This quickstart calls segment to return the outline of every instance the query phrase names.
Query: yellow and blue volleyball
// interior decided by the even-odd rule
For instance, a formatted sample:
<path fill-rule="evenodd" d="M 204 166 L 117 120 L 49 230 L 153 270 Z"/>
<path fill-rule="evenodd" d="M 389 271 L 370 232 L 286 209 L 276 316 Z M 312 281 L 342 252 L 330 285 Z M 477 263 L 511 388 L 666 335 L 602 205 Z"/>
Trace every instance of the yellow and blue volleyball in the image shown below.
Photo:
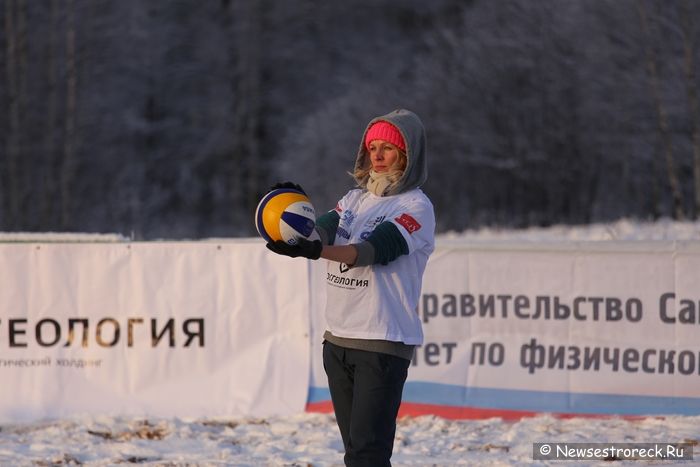
<path fill-rule="evenodd" d="M 297 190 L 288 188 L 281 188 L 270 191 L 262 198 L 257 207 L 255 217 L 257 231 L 267 242 L 282 240 L 291 245 L 296 244 L 299 237 L 310 239 L 319 238 L 315 230 L 315 210 L 308 197 L 303 193 Z"/>

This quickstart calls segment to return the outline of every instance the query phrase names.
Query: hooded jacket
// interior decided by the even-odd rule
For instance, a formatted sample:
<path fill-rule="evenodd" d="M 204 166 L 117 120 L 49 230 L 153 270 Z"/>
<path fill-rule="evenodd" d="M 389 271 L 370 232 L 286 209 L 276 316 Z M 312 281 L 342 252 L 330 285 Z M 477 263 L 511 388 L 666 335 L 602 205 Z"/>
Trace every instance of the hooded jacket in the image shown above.
<path fill-rule="evenodd" d="M 399 180 L 384 196 L 389 196 L 399 194 L 421 186 L 426 181 L 428 176 L 426 138 L 424 126 L 418 116 L 413 112 L 403 109 L 399 109 L 370 121 L 363 133 L 355 164 L 355 172 L 369 164 L 369 154 L 365 144 L 365 138 L 370 126 L 379 121 L 385 121 L 390 123 L 398 129 L 406 144 L 407 166 Z M 359 187 L 366 188 L 369 174 L 362 179 L 354 178 Z"/>
<path fill-rule="evenodd" d="M 364 141 L 368 130 L 373 123 L 383 120 L 389 122 L 399 130 L 406 144 L 407 165 L 400 177 L 381 197 L 365 189 L 369 178 L 356 179 L 359 188 L 351 190 L 339 201 L 335 209 L 317 219 L 317 228 L 324 244 L 353 245 L 358 253 L 355 263 L 350 265 L 328 262 L 326 318 L 328 329 L 323 338 L 338 346 L 391 354 L 410 360 L 414 345 L 422 344 L 423 338 L 420 319 L 416 313 L 424 270 L 428 259 L 434 248 L 435 217 L 432 204 L 419 187 L 427 179 L 426 140 L 423 125 L 415 114 L 406 110 L 398 110 L 371 121 L 363 134 L 355 163 L 355 168 L 365 168 L 369 157 Z"/>
<path fill-rule="evenodd" d="M 384 197 L 395 196 L 418 188 L 426 181 L 428 176 L 426 138 L 424 126 L 418 116 L 409 110 L 399 109 L 385 115 L 372 119 L 363 132 L 355 163 L 355 173 L 370 164 L 368 151 L 365 145 L 365 138 L 370 127 L 379 120 L 389 122 L 399 130 L 406 144 L 407 165 L 401 177 L 389 188 Z M 375 227 L 373 232 L 362 241 L 354 244 L 358 251 L 358 256 L 354 266 L 365 266 L 373 264 L 387 264 L 401 255 L 409 253 L 408 245 L 398 228 L 390 222 L 382 222 Z M 340 218 L 340 213 L 337 208 L 317 218 L 316 227 L 324 244 L 334 244 Z M 361 189 L 366 190 L 369 174 L 362 178 L 353 177 Z"/>

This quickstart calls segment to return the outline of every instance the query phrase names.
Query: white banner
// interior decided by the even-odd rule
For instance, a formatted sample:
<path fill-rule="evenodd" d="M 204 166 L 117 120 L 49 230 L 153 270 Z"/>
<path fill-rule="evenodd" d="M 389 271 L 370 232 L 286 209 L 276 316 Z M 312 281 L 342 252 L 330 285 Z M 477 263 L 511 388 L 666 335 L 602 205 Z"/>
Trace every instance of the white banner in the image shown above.
<path fill-rule="evenodd" d="M 259 239 L 248 241 L 200 243 L 0 244 L 0 419 L 18 420 L 86 413 L 142 414 L 160 416 L 261 416 L 302 412 L 308 387 L 309 359 L 309 264 L 270 254 Z"/>
<path fill-rule="evenodd" d="M 528 244 L 474 244 L 441 242 L 428 264 L 419 309 L 426 337 L 424 345 L 417 349 L 404 393 L 404 413 L 436 413 L 447 416 L 517 416 L 530 412 L 618 414 L 700 414 L 700 246 L 696 243 L 599 243 L 542 245 Z M 318 350 L 316 348 L 309 408 L 327 409 L 329 397 Z M 314 318 L 314 328 L 323 327 L 322 318 Z"/>
<path fill-rule="evenodd" d="M 325 301 L 325 264 L 281 257 L 269 253 L 260 239 L 219 242 L 111 243 L 28 243 L 0 244 L 0 411 L 0 420 L 22 420 L 86 413 L 141 414 L 159 416 L 262 416 L 301 412 L 307 400 L 309 410 L 330 410 L 330 401 L 321 356 Z M 700 414 L 700 246 L 696 243 L 663 243 L 485 244 L 442 241 L 428 263 L 419 310 L 427 338 L 416 352 L 404 393 L 403 413 L 433 413 L 449 417 L 518 416 L 533 412 L 616 414 Z"/>

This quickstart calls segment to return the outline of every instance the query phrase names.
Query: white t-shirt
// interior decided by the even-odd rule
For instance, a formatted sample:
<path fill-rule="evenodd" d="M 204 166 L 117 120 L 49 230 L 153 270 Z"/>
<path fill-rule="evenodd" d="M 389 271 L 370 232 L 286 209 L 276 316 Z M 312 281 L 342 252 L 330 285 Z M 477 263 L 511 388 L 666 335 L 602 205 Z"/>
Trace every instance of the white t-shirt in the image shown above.
<path fill-rule="evenodd" d="M 428 258 L 434 249 L 435 218 L 432 203 L 419 188 L 401 194 L 387 197 L 379 197 L 364 190 L 356 189 L 349 192 L 341 199 L 335 209 L 340 216 L 334 244 L 341 245 L 363 242 L 380 223 L 387 221 L 394 223 L 403 236 L 408 246 L 409 254 L 400 256 L 386 265 L 376 264 L 369 266 L 349 268 L 346 264 L 329 261 L 327 275 L 327 296 L 326 317 L 329 331 L 336 337 L 364 339 L 379 339 L 400 342 L 410 345 L 419 345 L 423 343 L 423 332 L 417 308 L 421 293 L 422 279 Z"/>

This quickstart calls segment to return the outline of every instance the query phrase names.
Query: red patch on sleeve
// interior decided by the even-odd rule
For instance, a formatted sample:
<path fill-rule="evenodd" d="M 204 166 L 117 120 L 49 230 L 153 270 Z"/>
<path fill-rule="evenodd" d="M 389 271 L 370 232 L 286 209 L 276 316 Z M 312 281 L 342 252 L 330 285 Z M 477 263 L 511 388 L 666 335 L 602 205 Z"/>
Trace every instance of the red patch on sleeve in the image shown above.
<path fill-rule="evenodd" d="M 411 234 L 415 232 L 421 228 L 421 224 L 419 224 L 411 215 L 404 213 L 394 220 L 401 225 L 406 229 L 409 234 Z"/>
<path fill-rule="evenodd" d="M 338 202 L 334 210 L 339 213 L 342 212 L 342 208 L 341 208 L 339 203 Z"/>

